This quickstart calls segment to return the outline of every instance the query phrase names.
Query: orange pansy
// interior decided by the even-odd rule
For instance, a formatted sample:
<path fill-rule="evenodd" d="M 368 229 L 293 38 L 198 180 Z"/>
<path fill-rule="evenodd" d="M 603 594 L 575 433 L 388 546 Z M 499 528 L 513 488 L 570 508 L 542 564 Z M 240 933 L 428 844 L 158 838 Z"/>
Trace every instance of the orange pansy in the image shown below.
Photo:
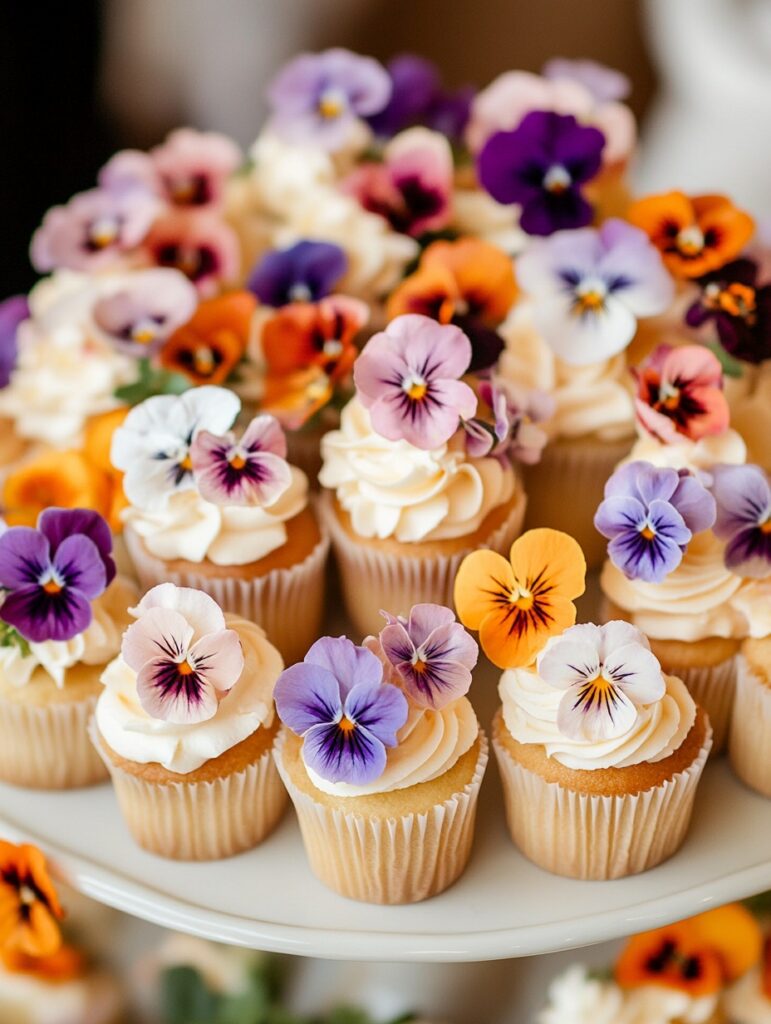
<path fill-rule="evenodd" d="M 244 354 L 249 337 L 252 318 L 256 305 L 256 298 L 248 291 L 237 291 L 201 302 L 192 318 L 185 324 L 172 333 L 163 346 L 159 356 L 161 364 L 168 369 L 183 374 L 196 384 L 221 384 L 227 379 Z"/>
<path fill-rule="evenodd" d="M 4 950 L 0 951 L 0 960 L 8 972 L 31 975 L 50 983 L 65 982 L 83 976 L 87 965 L 86 959 L 82 952 L 70 946 L 63 945 L 55 952 L 45 956 L 32 956 L 18 951 Z"/>
<path fill-rule="evenodd" d="M 455 580 L 454 598 L 459 618 L 466 627 L 479 631 L 481 645 L 488 658 L 500 668 L 529 666 L 550 637 L 561 633 L 576 622 L 575 601 L 585 590 L 586 561 L 579 544 L 567 534 L 546 527 L 527 531 L 512 544 L 509 560 L 491 550 L 479 550 L 468 555 L 461 564 Z"/>
<path fill-rule="evenodd" d="M 719 195 L 704 195 L 690 198 L 682 192 L 674 191 L 644 198 L 630 205 L 627 215 L 629 221 L 646 232 L 653 243 L 660 251 L 665 264 L 676 277 L 696 278 L 721 267 L 738 256 L 754 232 L 754 221 L 747 213 L 735 207 L 727 197 Z"/>
<path fill-rule="evenodd" d="M 267 376 L 280 376 L 318 366 L 331 380 L 339 380 L 349 373 L 358 352 L 354 339 L 370 317 L 368 307 L 358 300 L 342 296 L 329 296 L 316 303 L 303 302 L 291 303 L 278 309 L 263 326 L 261 337 L 261 347 L 267 366 Z"/>
<path fill-rule="evenodd" d="M 762 984 L 764 995 L 771 1001 L 771 937 L 766 939 L 764 947 L 762 969 L 761 967 Z"/>
<path fill-rule="evenodd" d="M 333 383 L 320 367 L 309 368 L 280 376 L 267 377 L 260 407 L 261 411 L 274 415 L 286 430 L 298 430 L 317 412 L 327 405 L 334 393 Z"/>
<path fill-rule="evenodd" d="M 93 509 L 107 518 L 112 502 L 112 487 L 109 475 L 92 463 L 83 452 L 72 450 L 60 451 L 49 451 L 21 465 L 10 473 L 4 483 L 2 493 L 5 519 L 11 525 L 35 525 L 39 514 L 48 507 L 81 508 Z"/>
<path fill-rule="evenodd" d="M 734 903 L 706 912 L 691 919 L 687 922 L 700 946 L 711 949 L 720 960 L 725 982 L 735 981 L 759 962 L 762 954 L 763 940 L 761 928 L 752 913 L 740 904 Z"/>
<path fill-rule="evenodd" d="M 719 992 L 724 982 L 720 959 L 716 952 L 700 943 L 698 935 L 687 921 L 640 934 L 628 940 L 616 964 L 615 972 L 616 980 L 622 987 L 633 988 L 653 984 L 683 991 L 694 997 L 706 996 Z"/>
<path fill-rule="evenodd" d="M 123 474 L 112 465 L 110 457 L 112 438 L 115 431 L 122 424 L 129 412 L 129 407 L 125 406 L 93 417 L 88 422 L 85 429 L 83 451 L 87 459 L 108 477 L 110 489 L 110 498 L 106 518 L 113 532 L 120 532 L 123 525 L 120 513 L 129 505 L 123 489 Z"/>
<path fill-rule="evenodd" d="M 7 952 L 18 952 L 32 957 L 49 956 L 57 952 L 61 945 L 61 935 L 58 922 L 63 916 L 56 892 L 49 877 L 44 856 L 39 849 L 29 844 L 16 845 L 0 840 L 0 947 Z"/>

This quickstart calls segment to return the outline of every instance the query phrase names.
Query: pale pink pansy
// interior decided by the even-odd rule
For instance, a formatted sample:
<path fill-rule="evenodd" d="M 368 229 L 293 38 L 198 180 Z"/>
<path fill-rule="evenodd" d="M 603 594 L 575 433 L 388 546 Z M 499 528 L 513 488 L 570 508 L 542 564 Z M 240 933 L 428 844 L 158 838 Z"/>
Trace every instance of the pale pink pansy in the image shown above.
<path fill-rule="evenodd" d="M 92 311 L 95 324 L 116 347 L 136 356 L 152 355 L 172 332 L 190 319 L 198 305 L 198 294 L 192 283 L 181 272 L 168 268 L 152 268 L 134 272 L 127 280 L 125 286 L 97 300 Z"/>
<path fill-rule="evenodd" d="M 292 483 L 291 470 L 286 460 L 287 446 L 284 434 L 277 420 L 271 415 L 260 415 L 251 420 L 239 440 L 233 432 L 218 435 L 204 429 L 197 434 L 191 447 L 191 458 L 196 485 L 202 497 L 214 505 L 246 505 L 267 507 L 275 503 Z"/>

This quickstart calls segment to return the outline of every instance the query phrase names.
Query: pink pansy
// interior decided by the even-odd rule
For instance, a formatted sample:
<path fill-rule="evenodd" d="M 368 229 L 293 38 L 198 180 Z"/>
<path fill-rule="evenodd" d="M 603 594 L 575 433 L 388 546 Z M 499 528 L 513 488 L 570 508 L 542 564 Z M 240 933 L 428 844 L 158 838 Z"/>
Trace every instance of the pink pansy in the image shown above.
<path fill-rule="evenodd" d="M 54 207 L 47 212 L 42 223 L 33 236 L 30 251 L 31 260 L 37 272 L 44 273 L 60 268 L 87 271 L 107 269 L 124 263 L 128 253 L 137 248 L 146 236 L 158 212 L 158 201 L 144 191 L 132 190 L 114 193 L 103 189 L 94 189 L 75 195 L 66 205 Z"/>
<path fill-rule="evenodd" d="M 592 743 L 623 736 L 636 722 L 641 708 L 664 697 L 666 687 L 660 664 L 650 648 L 647 638 L 634 625 L 621 621 L 611 621 L 602 626 L 579 624 L 550 639 L 537 658 L 537 672 L 548 685 L 565 692 L 558 709 L 557 726 L 562 734 L 572 739 Z"/>
<path fill-rule="evenodd" d="M 114 345 L 133 355 L 151 355 L 175 329 L 190 319 L 198 303 L 198 295 L 192 283 L 180 272 L 169 268 L 153 268 L 137 271 L 131 275 L 125 287 L 98 300 L 93 307 L 93 321 Z"/>
<path fill-rule="evenodd" d="M 477 408 L 477 400 L 471 388 L 459 379 L 468 369 L 472 352 L 469 338 L 455 325 L 442 325 L 427 316 L 408 314 L 395 318 L 384 331 L 372 336 L 354 365 L 354 380 L 360 400 L 369 411 L 374 430 L 391 441 L 404 440 L 419 448 L 429 450 L 445 444 L 457 430 L 461 420 L 473 417 Z"/>
<path fill-rule="evenodd" d="M 137 674 L 137 693 L 141 705 L 150 716 L 176 724 L 189 724 L 213 718 L 219 703 L 240 678 L 244 665 L 244 655 L 237 632 L 227 628 L 223 613 L 215 601 L 203 592 L 166 583 L 151 589 L 133 611 L 138 620 L 125 631 L 121 649 L 123 659 Z"/>
<path fill-rule="evenodd" d="M 233 432 L 217 435 L 205 430 L 197 434 L 191 447 L 191 458 L 195 480 L 200 494 L 208 501 L 218 505 L 249 505 L 270 506 L 287 490 L 291 482 L 291 470 L 286 460 L 287 448 L 285 436 L 277 420 L 271 415 L 260 415 L 252 420 L 238 441 Z"/>
<path fill-rule="evenodd" d="M 232 228 L 213 212 L 204 210 L 197 212 L 171 211 L 157 220 L 145 242 L 145 247 L 151 261 L 155 264 L 179 270 L 194 283 L 201 297 L 210 297 L 217 293 L 222 284 L 233 280 L 237 277 L 240 263 L 240 251 L 237 237 Z"/>

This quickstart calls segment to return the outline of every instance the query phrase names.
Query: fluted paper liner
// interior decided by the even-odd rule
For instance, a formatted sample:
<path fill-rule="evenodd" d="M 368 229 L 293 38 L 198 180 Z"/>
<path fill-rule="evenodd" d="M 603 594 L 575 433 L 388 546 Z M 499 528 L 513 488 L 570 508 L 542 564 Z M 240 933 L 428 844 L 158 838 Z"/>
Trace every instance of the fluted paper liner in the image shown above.
<path fill-rule="evenodd" d="M 224 611 L 233 613 L 261 626 L 272 644 L 278 648 L 287 665 L 300 660 L 320 634 L 324 604 L 325 568 L 329 547 L 329 538 L 322 526 L 320 541 L 304 560 L 288 568 L 274 569 L 263 576 L 247 580 L 234 577 L 214 577 L 197 572 L 194 563 L 182 570 L 171 570 L 165 561 L 150 554 L 140 537 L 128 527 L 123 533 L 142 589 L 147 590 L 160 583 L 170 582 L 178 586 L 198 589 L 210 595 Z"/>
<path fill-rule="evenodd" d="M 711 747 L 711 730 L 708 724 L 705 741 L 693 762 L 685 769 L 651 789 L 635 794 L 606 796 L 576 792 L 542 777 L 519 764 L 494 736 L 493 744 L 502 780 L 507 821 L 513 841 L 525 856 L 540 867 L 554 874 L 585 880 L 605 880 L 621 878 L 648 870 L 672 856 L 683 843 L 690 821 L 696 789 Z"/>
<path fill-rule="evenodd" d="M 737 677 L 736 696 L 729 743 L 729 758 L 735 774 L 747 785 L 767 797 L 771 798 L 771 689 L 755 676 L 742 655 L 737 657 Z"/>
<path fill-rule="evenodd" d="M 102 757 L 111 777 L 123 817 L 135 841 L 149 852 L 171 859 L 185 861 L 205 861 L 226 858 L 255 847 L 266 838 L 280 821 L 287 803 L 287 795 L 273 761 L 272 749 L 266 750 L 259 759 L 242 770 L 210 781 L 153 783 L 129 773 L 113 763 L 103 751 L 96 727 L 92 721 L 90 738 Z"/>
<path fill-rule="evenodd" d="M 286 733 L 283 729 L 273 749 L 278 769 L 295 807 L 308 859 L 312 870 L 322 883 L 346 898 L 377 904 L 403 904 L 419 902 L 445 890 L 457 880 L 467 865 L 473 840 L 478 794 L 488 759 L 488 745 L 484 732 L 480 730 L 480 750 L 472 779 L 462 790 L 427 812 L 407 814 L 397 818 L 365 816 L 326 806 L 295 786 L 282 764 L 282 751 Z"/>
<path fill-rule="evenodd" d="M 96 706 L 97 694 L 80 700 L 37 705 L 11 701 L 0 697 L 0 780 L 17 786 L 39 789 L 67 789 L 88 786 L 105 780 L 109 775 L 89 739 L 88 724 Z"/>
<path fill-rule="evenodd" d="M 668 666 L 662 662 L 662 668 L 665 673 L 678 676 L 684 683 L 696 703 L 701 706 L 708 715 L 713 731 L 713 744 L 710 757 L 724 752 L 726 748 L 735 704 L 737 662 L 737 656 L 733 656 L 714 666 Z"/>

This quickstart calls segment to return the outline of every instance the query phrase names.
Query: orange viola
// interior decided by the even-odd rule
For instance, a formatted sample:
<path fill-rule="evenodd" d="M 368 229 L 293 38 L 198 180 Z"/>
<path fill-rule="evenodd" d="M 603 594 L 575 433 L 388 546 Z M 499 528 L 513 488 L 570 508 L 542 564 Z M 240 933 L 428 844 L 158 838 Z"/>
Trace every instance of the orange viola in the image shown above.
<path fill-rule="evenodd" d="M 723 266 L 739 254 L 754 233 L 754 222 L 750 215 L 734 206 L 727 197 L 720 195 L 705 195 L 690 198 L 679 190 L 644 198 L 632 204 L 627 213 L 627 220 L 646 232 L 654 245 L 660 250 L 664 263 L 674 276 L 687 278 L 697 278 Z"/>
<path fill-rule="evenodd" d="M 1 490 L 6 521 L 11 525 L 34 525 L 40 512 L 49 507 L 80 508 L 92 509 L 107 517 L 112 503 L 112 487 L 108 474 L 93 464 L 82 451 L 48 451 L 22 464 L 8 475 Z"/>
<path fill-rule="evenodd" d="M 82 952 L 70 946 L 63 945 L 56 952 L 43 956 L 33 956 L 17 951 L 0 950 L 0 960 L 7 971 L 14 973 L 19 973 L 34 976 L 50 983 L 65 982 L 82 976 L 85 972 L 87 964 L 86 959 Z"/>
<path fill-rule="evenodd" d="M 123 474 L 113 466 L 110 457 L 112 438 L 115 431 L 124 421 L 129 411 L 129 407 L 123 407 L 92 417 L 88 422 L 85 429 L 83 452 L 87 460 L 105 475 L 108 481 L 109 491 L 109 500 L 106 517 L 113 532 L 119 532 L 122 528 L 121 512 L 129 505 L 123 490 Z"/>
<path fill-rule="evenodd" d="M 56 892 L 49 877 L 44 856 L 40 850 L 29 844 L 16 845 L 0 840 L 0 947 L 6 953 L 18 953 L 32 957 L 44 957 L 54 955 L 61 948 L 61 936 L 58 921 L 64 916 Z"/>
<path fill-rule="evenodd" d="M 724 979 L 728 983 L 735 981 L 759 962 L 762 956 L 763 936 L 758 922 L 751 912 L 740 904 L 734 903 L 709 911 L 690 919 L 687 923 L 694 934 L 697 942 L 702 947 L 711 949 L 719 958 Z"/>
<path fill-rule="evenodd" d="M 358 352 L 355 342 L 356 337 L 369 318 L 369 309 L 363 302 L 343 296 L 332 295 L 315 303 L 305 302 L 291 303 L 280 308 L 264 325 L 261 336 L 261 345 L 269 376 L 281 376 L 315 367 L 319 367 L 331 380 L 339 380 L 349 373 Z"/>
<path fill-rule="evenodd" d="M 334 393 L 333 382 L 320 367 L 310 367 L 306 369 L 278 376 L 267 377 L 260 407 L 262 411 L 274 415 L 286 430 L 298 430 L 316 413 L 329 403 Z"/>
<path fill-rule="evenodd" d="M 629 989 L 652 984 L 683 991 L 694 997 L 712 995 L 722 988 L 724 980 L 719 956 L 714 950 L 701 944 L 698 935 L 688 921 L 636 935 L 628 941 L 616 963 L 615 974 L 618 984 Z"/>
<path fill-rule="evenodd" d="M 201 302 L 192 318 L 171 334 L 160 351 L 160 363 L 168 369 L 182 374 L 196 384 L 221 384 L 227 379 L 243 356 L 248 342 L 253 313 L 256 307 L 256 299 L 249 291 L 237 291 Z"/>
<path fill-rule="evenodd" d="M 567 534 L 546 527 L 527 531 L 512 544 L 509 560 L 490 550 L 479 550 L 468 555 L 461 564 L 455 580 L 454 598 L 459 618 L 466 627 L 479 631 L 481 645 L 488 658 L 500 668 L 529 666 L 550 637 L 561 633 L 576 622 L 575 601 L 585 590 L 586 561 L 579 544 Z"/>

